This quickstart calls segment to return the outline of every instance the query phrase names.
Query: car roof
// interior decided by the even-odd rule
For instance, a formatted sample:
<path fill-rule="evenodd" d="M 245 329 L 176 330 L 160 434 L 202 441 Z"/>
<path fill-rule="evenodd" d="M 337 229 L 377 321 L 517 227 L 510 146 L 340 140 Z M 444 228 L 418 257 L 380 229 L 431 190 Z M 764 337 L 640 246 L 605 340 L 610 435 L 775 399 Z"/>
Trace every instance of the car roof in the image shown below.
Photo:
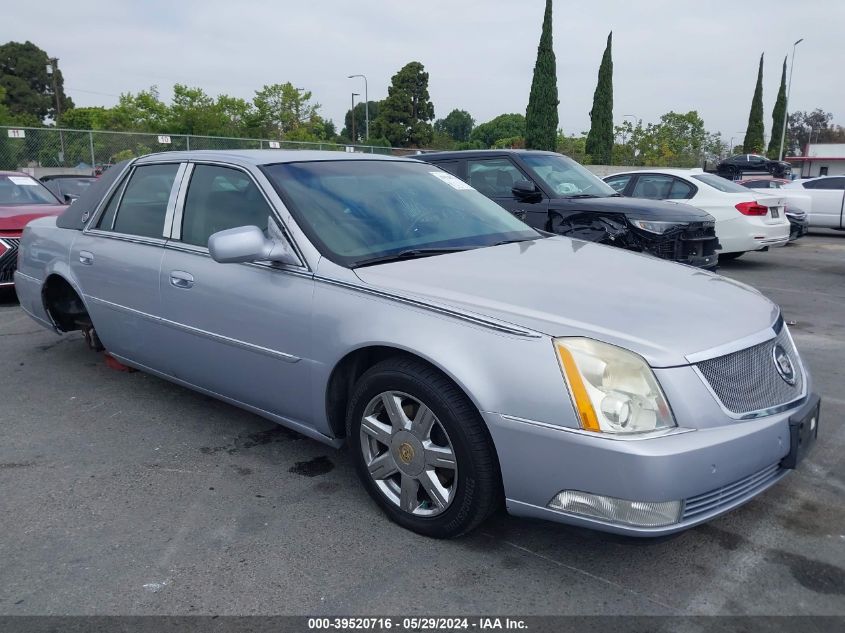
<path fill-rule="evenodd" d="M 23 172 L 17 171 L 4 170 L 0 170 L 0 176 L 25 176 L 32 177 L 27 174 Z"/>
<path fill-rule="evenodd" d="M 296 162 L 370 160 L 404 161 L 409 159 L 397 156 L 378 154 L 309 150 L 204 150 L 164 152 L 146 155 L 137 159 L 136 164 L 144 164 L 165 161 L 218 161 L 253 166 Z"/>
<path fill-rule="evenodd" d="M 475 156 L 479 157 L 510 154 L 511 155 L 540 154 L 557 155 L 562 155 L 555 152 L 540 150 L 514 149 L 479 149 L 475 150 L 461 150 L 438 152 L 426 152 L 413 156 L 418 160 L 426 160 L 434 158 L 444 158 L 456 159 Z"/>
<path fill-rule="evenodd" d="M 691 168 L 687 169 L 677 168 L 644 168 L 646 169 L 622 171 L 607 175 L 604 178 L 620 175 L 628 175 L 653 173 L 688 177 L 690 176 L 704 174 L 705 172 L 699 168 Z"/>
<path fill-rule="evenodd" d="M 52 175 L 46 175 L 41 177 L 40 179 L 42 182 L 44 181 L 60 179 L 96 179 L 97 177 L 92 175 L 76 174 L 54 174 Z"/>

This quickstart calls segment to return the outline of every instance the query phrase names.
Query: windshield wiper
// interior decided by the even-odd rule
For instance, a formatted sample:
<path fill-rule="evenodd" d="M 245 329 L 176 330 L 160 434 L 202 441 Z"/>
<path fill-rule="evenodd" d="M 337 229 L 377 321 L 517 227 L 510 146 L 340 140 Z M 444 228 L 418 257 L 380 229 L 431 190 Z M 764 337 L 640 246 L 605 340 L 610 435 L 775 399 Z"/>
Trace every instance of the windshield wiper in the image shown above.
<path fill-rule="evenodd" d="M 352 264 L 353 268 L 395 261 L 420 258 L 463 251 L 468 250 L 467 247 L 445 247 L 441 248 L 427 248 L 409 249 L 386 255 L 360 260 Z"/>

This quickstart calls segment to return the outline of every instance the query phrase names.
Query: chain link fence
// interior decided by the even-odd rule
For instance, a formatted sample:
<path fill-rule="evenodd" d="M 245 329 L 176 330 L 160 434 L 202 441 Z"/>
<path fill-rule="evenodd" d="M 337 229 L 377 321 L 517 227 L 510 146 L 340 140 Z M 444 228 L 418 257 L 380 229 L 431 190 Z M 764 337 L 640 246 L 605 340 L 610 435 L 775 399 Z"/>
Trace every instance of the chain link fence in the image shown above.
<path fill-rule="evenodd" d="M 323 142 L 322 143 L 248 138 L 81 130 L 54 128 L 44 128 L 0 126 L 0 169 L 11 170 L 46 168 L 57 171 L 62 169 L 94 172 L 122 160 L 155 152 L 183 150 L 272 149 L 306 149 L 396 155 L 411 155 L 419 151 L 413 149 L 360 145 L 345 145 Z"/>

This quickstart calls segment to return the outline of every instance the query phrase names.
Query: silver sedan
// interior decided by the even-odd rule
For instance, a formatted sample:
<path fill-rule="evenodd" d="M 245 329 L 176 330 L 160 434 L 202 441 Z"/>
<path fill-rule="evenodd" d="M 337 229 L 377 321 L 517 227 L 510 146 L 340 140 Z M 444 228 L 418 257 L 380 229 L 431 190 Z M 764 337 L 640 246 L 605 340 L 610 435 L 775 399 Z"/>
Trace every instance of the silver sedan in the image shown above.
<path fill-rule="evenodd" d="M 35 220 L 25 230 L 15 282 L 22 307 L 38 322 L 61 333 L 81 329 L 90 345 L 131 366 L 229 402 L 336 447 L 347 443 L 364 487 L 391 520 L 427 536 L 452 537 L 473 529 L 503 502 L 511 513 L 635 535 L 659 535 L 685 529 L 734 508 L 773 485 L 799 462 L 817 436 L 819 401 L 778 308 L 753 289 L 711 273 L 604 246 L 538 233 L 449 173 L 423 163 L 391 157 L 314 152 L 246 151 L 158 153 L 114 166 L 60 217 Z"/>

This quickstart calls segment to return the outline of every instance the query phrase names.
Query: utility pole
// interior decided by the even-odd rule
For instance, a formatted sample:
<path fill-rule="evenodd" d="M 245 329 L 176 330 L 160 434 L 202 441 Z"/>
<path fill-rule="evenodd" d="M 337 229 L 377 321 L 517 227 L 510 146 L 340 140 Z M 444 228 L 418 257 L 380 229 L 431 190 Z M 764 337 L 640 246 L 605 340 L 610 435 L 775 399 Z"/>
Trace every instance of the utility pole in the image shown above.
<path fill-rule="evenodd" d="M 790 71 L 786 99 L 784 117 L 780 143 L 779 156 L 778 160 L 783 161 L 783 156 L 785 137 L 786 126 L 788 118 L 789 106 L 789 100 L 791 89 L 792 76 L 794 69 L 795 54 L 797 45 L 803 41 L 803 38 L 801 38 L 795 42 L 794 41 Z"/>
<path fill-rule="evenodd" d="M 365 75 L 361 74 L 348 75 L 348 79 L 357 78 L 363 78 L 365 86 L 365 94 L 364 92 L 365 100 L 365 140 L 369 140 L 369 120 L 368 105 L 369 101 L 368 96 L 368 92 L 367 79 Z M 354 119 L 354 108 L 353 110 L 353 121 Z"/>
<path fill-rule="evenodd" d="M 357 144 L 357 139 L 355 127 L 355 116 L 354 112 L 355 102 L 355 97 L 360 96 L 359 93 L 354 93 L 353 91 L 351 101 L 352 106 L 351 111 L 351 129 L 352 143 L 353 145 Z"/>
<path fill-rule="evenodd" d="M 48 64 L 47 68 L 52 78 L 52 83 L 54 92 L 56 109 L 56 115 L 55 119 L 56 127 L 59 128 L 60 148 L 59 161 L 64 165 L 65 150 L 62 131 L 59 127 L 59 120 L 61 116 L 61 108 L 60 97 L 58 92 L 56 74 L 57 76 L 58 64 L 58 58 L 54 57 L 48 59 Z"/>

